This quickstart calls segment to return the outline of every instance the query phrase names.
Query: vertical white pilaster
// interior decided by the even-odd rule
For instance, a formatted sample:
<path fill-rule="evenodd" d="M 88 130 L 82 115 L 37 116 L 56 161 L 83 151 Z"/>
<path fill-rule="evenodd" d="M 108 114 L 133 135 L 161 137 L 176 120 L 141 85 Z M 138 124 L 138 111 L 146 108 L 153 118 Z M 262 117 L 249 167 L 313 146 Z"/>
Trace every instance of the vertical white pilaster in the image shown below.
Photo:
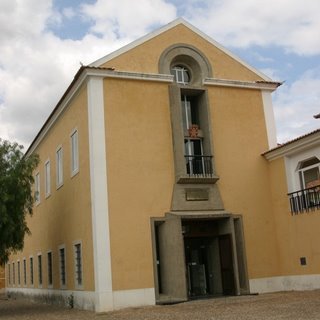
<path fill-rule="evenodd" d="M 277 141 L 276 130 L 274 114 L 273 109 L 271 92 L 269 91 L 262 91 L 262 95 L 264 111 L 268 139 L 269 149 L 273 148 L 277 146 Z"/>
<path fill-rule="evenodd" d="M 110 240 L 109 223 L 108 200 L 107 175 L 106 145 L 105 136 L 103 77 L 90 77 L 87 85 L 88 103 L 89 153 L 90 151 L 90 175 L 91 195 L 92 217 L 93 239 L 94 261 L 95 295 L 95 312 L 101 312 L 113 309 L 112 276 L 111 269 L 111 257 Z"/>

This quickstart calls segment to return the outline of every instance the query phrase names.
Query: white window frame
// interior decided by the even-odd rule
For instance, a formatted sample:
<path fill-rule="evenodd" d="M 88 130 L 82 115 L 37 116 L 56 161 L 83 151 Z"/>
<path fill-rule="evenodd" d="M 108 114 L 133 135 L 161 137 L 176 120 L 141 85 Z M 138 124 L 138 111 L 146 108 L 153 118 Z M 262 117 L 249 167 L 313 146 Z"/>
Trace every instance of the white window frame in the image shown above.
<path fill-rule="evenodd" d="M 37 267 L 38 273 L 38 287 L 41 288 L 43 287 L 43 261 L 42 257 L 43 257 L 41 252 L 40 251 L 37 255 L 37 265 L 38 269 Z M 39 261 L 41 261 L 41 266 L 40 268 Z M 41 284 L 40 282 L 41 279 Z"/>
<path fill-rule="evenodd" d="M 59 145 L 56 150 L 56 188 L 59 189 L 63 184 L 63 150 L 62 145 Z"/>
<path fill-rule="evenodd" d="M 34 195 L 35 199 L 35 204 L 38 205 L 39 205 L 41 200 L 40 193 L 41 189 L 40 178 L 40 172 L 36 172 L 35 177 L 35 197 Z"/>
<path fill-rule="evenodd" d="M 53 254 L 52 250 L 48 250 L 50 251 L 47 251 L 47 282 L 48 288 L 53 288 Z M 51 264 L 49 264 L 49 254 L 51 254 Z M 49 266 L 51 266 L 51 283 L 50 283 L 49 279 L 50 281 L 50 270 Z"/>
<path fill-rule="evenodd" d="M 71 132 L 70 137 L 70 148 L 71 152 L 70 156 L 71 162 L 71 178 L 79 172 L 79 136 L 78 129 L 76 128 Z"/>
<path fill-rule="evenodd" d="M 29 283 L 30 287 L 34 287 L 34 257 L 35 256 L 31 255 L 29 257 L 29 273 L 30 279 L 29 278 L 30 285 Z M 32 260 L 32 265 L 31 264 L 31 258 Z M 32 267 L 31 269 L 31 265 Z"/>
<path fill-rule="evenodd" d="M 84 279 L 83 278 L 83 256 L 82 251 L 83 253 L 83 248 L 82 241 L 77 241 L 73 242 L 74 263 L 74 278 L 75 288 L 78 289 L 82 290 L 84 286 L 83 283 Z M 81 283 L 79 283 L 77 276 L 78 271 L 77 266 L 77 259 L 76 246 L 79 245 L 80 245 L 80 252 L 81 270 Z"/>
<path fill-rule="evenodd" d="M 51 179 L 50 164 L 50 160 L 48 159 L 45 163 L 44 167 L 45 183 L 45 197 L 48 198 L 50 196 L 51 192 Z"/>
<path fill-rule="evenodd" d="M 317 164 L 314 164 L 304 168 L 298 170 L 299 178 L 299 180 L 301 176 L 301 181 L 303 185 L 300 187 L 303 189 L 307 189 L 307 185 L 306 187 L 304 172 L 315 168 L 318 168 L 318 172 L 320 173 L 320 163 L 315 163 Z M 309 160 L 307 159 L 305 160 L 303 161 L 305 161 Z"/>
<path fill-rule="evenodd" d="M 176 82 L 177 83 L 185 85 L 190 83 L 191 77 L 191 73 L 189 69 L 181 65 L 176 65 L 171 69 L 174 76 L 174 78 Z M 185 80 L 185 73 L 187 73 L 189 78 L 189 81 Z M 181 77 L 181 81 L 180 79 Z"/>
<path fill-rule="evenodd" d="M 297 192 L 295 191 L 301 190 L 301 186 L 299 174 L 299 167 L 300 163 L 309 159 L 313 157 L 318 157 L 316 158 L 320 159 L 320 146 L 318 147 L 312 147 L 309 149 L 303 149 L 303 150 L 289 155 L 285 155 L 284 157 L 287 182 L 288 189 L 288 193 Z"/>
<path fill-rule="evenodd" d="M 58 247 L 59 263 L 59 276 L 60 288 L 62 289 L 66 289 L 67 285 L 67 262 L 66 258 L 67 258 L 66 250 L 66 246 L 63 244 Z M 62 276 L 61 278 L 62 272 L 62 264 L 60 250 L 64 249 L 64 275 L 65 283 L 62 283 Z"/>

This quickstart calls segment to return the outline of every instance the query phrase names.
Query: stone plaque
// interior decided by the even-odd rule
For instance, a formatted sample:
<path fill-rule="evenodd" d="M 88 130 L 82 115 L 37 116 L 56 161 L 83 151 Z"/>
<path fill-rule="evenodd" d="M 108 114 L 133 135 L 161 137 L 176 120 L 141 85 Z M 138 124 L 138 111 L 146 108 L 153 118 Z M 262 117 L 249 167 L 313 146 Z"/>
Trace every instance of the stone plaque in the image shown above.
<path fill-rule="evenodd" d="M 198 188 L 200 189 L 185 189 L 186 193 L 186 200 L 189 201 L 208 201 L 209 199 L 209 194 L 208 189 L 202 189 Z"/>

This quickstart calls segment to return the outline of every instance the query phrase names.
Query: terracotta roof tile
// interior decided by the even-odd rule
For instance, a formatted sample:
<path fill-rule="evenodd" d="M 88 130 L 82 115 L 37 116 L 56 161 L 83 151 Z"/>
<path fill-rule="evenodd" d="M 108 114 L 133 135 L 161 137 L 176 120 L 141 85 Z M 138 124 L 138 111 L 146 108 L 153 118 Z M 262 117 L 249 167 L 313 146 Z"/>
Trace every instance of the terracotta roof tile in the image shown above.
<path fill-rule="evenodd" d="M 319 132 L 320 132 L 320 128 L 313 131 L 303 135 L 291 140 L 286 142 L 282 144 L 279 144 L 278 146 L 271 149 L 263 153 L 262 155 L 268 154 L 268 153 L 273 151 L 276 150 L 280 149 L 290 144 L 303 139 L 306 137 L 310 136 Z"/>

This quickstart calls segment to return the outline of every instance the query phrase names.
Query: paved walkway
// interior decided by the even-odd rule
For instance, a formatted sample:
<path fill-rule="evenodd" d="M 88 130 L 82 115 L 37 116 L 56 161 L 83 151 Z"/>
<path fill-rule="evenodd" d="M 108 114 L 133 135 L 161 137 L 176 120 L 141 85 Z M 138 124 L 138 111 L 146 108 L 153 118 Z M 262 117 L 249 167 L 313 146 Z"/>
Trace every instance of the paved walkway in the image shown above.
<path fill-rule="evenodd" d="M 293 292 L 266 294 L 254 296 L 247 296 L 220 298 L 194 301 L 173 305 L 132 308 L 111 312 L 104 314 L 96 314 L 92 312 L 69 309 L 48 305 L 36 303 L 21 299 L 17 300 L 0 298 L 0 319 L 39 320 L 73 320 L 77 319 L 113 320 L 167 320 L 171 319 L 178 320 L 262 320 L 286 319 L 295 320 L 305 319 L 312 320 L 320 319 L 320 289 L 315 291 Z"/>

